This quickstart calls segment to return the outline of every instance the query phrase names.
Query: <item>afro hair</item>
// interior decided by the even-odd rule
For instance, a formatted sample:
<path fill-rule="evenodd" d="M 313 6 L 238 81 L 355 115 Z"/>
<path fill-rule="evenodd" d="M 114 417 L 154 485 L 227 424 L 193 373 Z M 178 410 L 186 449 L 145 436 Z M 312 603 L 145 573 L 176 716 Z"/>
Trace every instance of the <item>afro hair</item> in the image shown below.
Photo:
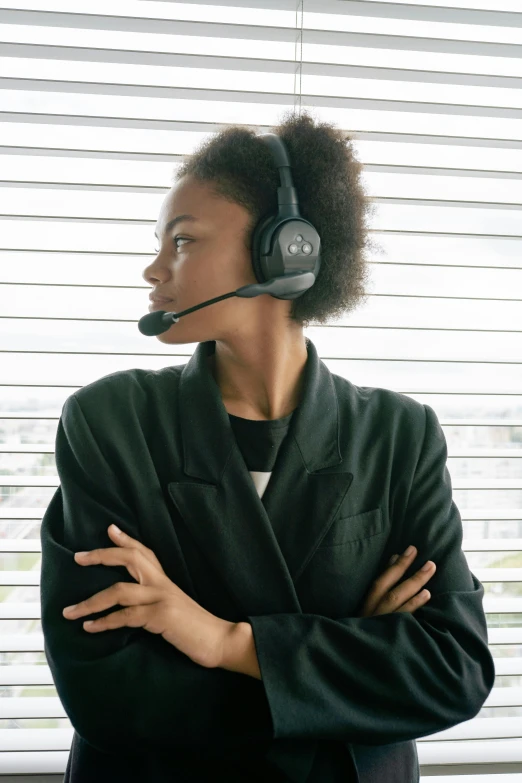
<path fill-rule="evenodd" d="M 370 241 L 367 220 L 374 208 L 364 190 L 360 178 L 362 167 L 354 152 L 351 136 L 329 124 L 316 122 L 306 110 L 299 115 L 286 116 L 272 131 L 281 137 L 288 151 L 294 185 L 298 195 L 300 214 L 315 226 L 321 239 L 321 267 L 314 285 L 303 294 L 290 302 L 289 319 L 305 328 L 311 323 L 323 324 L 354 309 L 367 299 L 368 270 L 367 247 L 379 248 Z M 235 124 L 224 126 L 217 134 L 203 141 L 193 153 L 184 159 L 174 176 L 174 183 L 187 174 L 208 185 L 213 193 L 241 205 L 252 214 L 244 238 L 246 249 L 250 252 L 253 228 L 265 215 L 277 212 L 277 189 L 280 184 L 279 175 L 270 150 L 258 136 L 255 127 Z"/>

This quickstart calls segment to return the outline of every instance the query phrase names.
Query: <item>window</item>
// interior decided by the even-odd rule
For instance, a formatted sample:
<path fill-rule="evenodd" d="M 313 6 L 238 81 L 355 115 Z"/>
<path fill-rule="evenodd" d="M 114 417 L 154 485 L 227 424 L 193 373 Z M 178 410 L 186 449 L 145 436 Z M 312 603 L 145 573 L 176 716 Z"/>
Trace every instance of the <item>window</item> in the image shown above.
<path fill-rule="evenodd" d="M 463 518 L 465 552 L 470 568 L 485 585 L 484 604 L 498 681 L 477 718 L 417 742 L 422 780 L 500 781 L 500 773 L 522 772 L 520 721 L 522 714 L 522 187 L 522 9 L 519 0 L 378 0 L 234 0 L 176 3 L 145 0 L 17 0 L 1 3 L 0 178 L 0 597 L 0 776 L 20 775 L 15 780 L 62 781 L 74 731 L 57 697 L 44 654 L 39 599 L 41 517 L 58 485 L 54 456 L 56 426 L 64 400 L 82 386 L 116 370 L 137 367 L 153 369 L 188 361 L 196 345 L 180 345 L 178 355 L 139 333 L 136 322 L 147 312 L 149 290 L 140 275 L 154 252 L 153 228 L 174 168 L 207 136 L 224 124 L 246 123 L 268 133 L 302 88 L 302 102 L 319 117 L 354 134 L 368 189 L 378 208 L 371 227 L 384 252 L 371 259 L 373 282 L 368 303 L 337 323 L 306 329 L 330 370 L 360 385 L 395 389 L 433 407 L 446 433 L 454 497 Z"/>

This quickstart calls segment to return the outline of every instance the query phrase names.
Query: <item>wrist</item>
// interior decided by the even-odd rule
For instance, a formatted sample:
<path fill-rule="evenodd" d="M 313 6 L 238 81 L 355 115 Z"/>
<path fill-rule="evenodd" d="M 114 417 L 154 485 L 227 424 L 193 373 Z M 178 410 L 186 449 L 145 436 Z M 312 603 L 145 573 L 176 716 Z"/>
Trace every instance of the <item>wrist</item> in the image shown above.
<path fill-rule="evenodd" d="M 221 657 L 218 667 L 234 671 L 237 664 L 238 655 L 241 642 L 242 629 L 240 627 L 242 624 L 238 622 L 228 622 L 227 620 L 222 640 Z"/>
<path fill-rule="evenodd" d="M 245 674 L 261 680 L 261 676 L 254 643 L 252 626 L 246 622 L 233 623 L 224 639 L 223 648 L 222 661 L 220 667 L 231 671 Z"/>

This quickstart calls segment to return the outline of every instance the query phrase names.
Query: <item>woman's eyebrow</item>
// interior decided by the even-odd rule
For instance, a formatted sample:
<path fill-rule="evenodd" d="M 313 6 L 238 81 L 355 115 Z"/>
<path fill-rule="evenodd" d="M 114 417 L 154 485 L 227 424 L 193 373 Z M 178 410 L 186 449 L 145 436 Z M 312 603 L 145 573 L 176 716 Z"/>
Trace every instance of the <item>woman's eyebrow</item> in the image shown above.
<path fill-rule="evenodd" d="M 194 222 L 199 220 L 198 218 L 190 214 L 182 214 L 184 215 L 179 215 L 169 221 L 165 228 L 165 233 L 166 233 L 177 224 L 183 221 Z M 155 230 L 154 235 L 157 239 L 158 237 L 157 232 Z"/>

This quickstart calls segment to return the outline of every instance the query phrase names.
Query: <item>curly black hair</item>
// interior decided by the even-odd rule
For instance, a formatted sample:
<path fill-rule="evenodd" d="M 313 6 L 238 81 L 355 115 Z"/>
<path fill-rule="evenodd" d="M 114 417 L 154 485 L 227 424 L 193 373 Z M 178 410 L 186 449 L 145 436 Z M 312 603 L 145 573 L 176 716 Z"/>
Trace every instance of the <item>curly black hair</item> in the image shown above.
<path fill-rule="evenodd" d="M 366 218 L 374 209 L 359 180 L 362 165 L 356 157 L 350 135 L 325 122 L 317 123 L 307 110 L 298 115 L 288 115 L 272 130 L 283 139 L 288 151 L 294 184 L 298 195 L 301 215 L 315 226 L 321 238 L 321 267 L 315 284 L 298 298 L 292 300 L 288 318 L 306 328 L 312 322 L 323 323 L 355 308 L 367 298 L 368 270 L 367 247 L 379 248 L 370 240 Z M 258 131 L 250 125 L 225 125 L 217 134 L 202 142 L 192 154 L 184 159 L 174 176 L 173 184 L 187 174 L 209 185 L 213 193 L 245 207 L 253 215 L 244 236 L 246 249 L 251 252 L 252 231 L 258 221 L 268 213 L 277 211 L 277 188 L 281 182 L 271 152 L 257 136 Z"/>

